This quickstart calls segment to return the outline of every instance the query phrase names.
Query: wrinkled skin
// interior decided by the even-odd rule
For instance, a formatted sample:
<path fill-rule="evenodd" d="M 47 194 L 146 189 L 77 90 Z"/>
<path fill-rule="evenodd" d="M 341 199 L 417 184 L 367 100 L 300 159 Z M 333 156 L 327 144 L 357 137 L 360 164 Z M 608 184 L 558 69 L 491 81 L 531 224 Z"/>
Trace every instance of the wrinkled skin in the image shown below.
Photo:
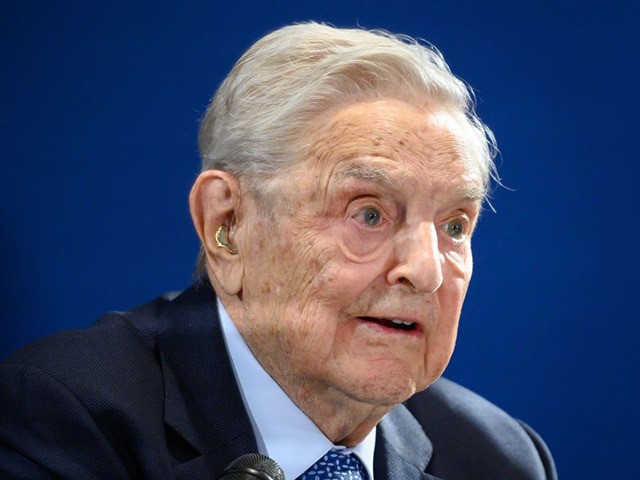
<path fill-rule="evenodd" d="M 312 129 L 302 163 L 282 181 L 285 207 L 266 215 L 249 194 L 242 198 L 242 213 L 233 237 L 242 260 L 241 290 L 237 296 L 221 296 L 230 314 L 258 361 L 331 440 L 349 445 L 359 442 L 391 407 L 434 382 L 443 372 L 453 352 L 461 308 L 472 272 L 471 236 L 479 214 L 483 179 L 464 142 L 464 127 L 443 109 L 418 108 L 396 100 L 387 99 L 353 104 L 325 114 Z M 401 329 L 391 323 L 394 318 L 409 324 Z"/>

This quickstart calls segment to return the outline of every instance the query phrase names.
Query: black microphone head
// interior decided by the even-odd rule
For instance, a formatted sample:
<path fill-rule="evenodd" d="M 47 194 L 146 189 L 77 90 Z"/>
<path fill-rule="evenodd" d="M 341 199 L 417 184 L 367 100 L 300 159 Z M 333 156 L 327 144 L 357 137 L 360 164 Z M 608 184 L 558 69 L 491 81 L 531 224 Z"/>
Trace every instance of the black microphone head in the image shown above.
<path fill-rule="evenodd" d="M 236 459 L 228 465 L 218 478 L 218 480 L 285 480 L 285 476 L 280 466 L 272 459 L 266 456 L 255 453 L 243 455 Z"/>

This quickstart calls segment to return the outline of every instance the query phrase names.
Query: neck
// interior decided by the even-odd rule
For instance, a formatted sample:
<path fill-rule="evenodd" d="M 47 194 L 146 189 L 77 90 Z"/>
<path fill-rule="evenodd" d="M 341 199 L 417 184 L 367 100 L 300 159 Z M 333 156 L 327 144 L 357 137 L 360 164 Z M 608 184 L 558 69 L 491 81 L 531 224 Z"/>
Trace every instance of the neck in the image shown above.
<path fill-rule="evenodd" d="M 311 385 L 296 386 L 278 382 L 285 392 L 292 400 L 312 421 L 333 444 L 352 447 L 360 443 L 376 426 L 382 418 L 392 407 L 368 404 L 351 398 L 341 392 L 333 391 L 329 389 Z"/>
<path fill-rule="evenodd" d="M 278 384 L 287 395 L 333 444 L 352 447 L 362 442 L 376 426 L 382 418 L 394 405 L 372 403 L 354 397 L 347 392 L 340 391 L 335 387 L 307 377 L 299 372 L 290 371 L 290 359 L 279 355 L 272 351 L 270 355 L 264 354 L 264 350 L 260 347 L 260 340 L 263 336 L 259 331 L 257 335 L 247 327 L 250 323 L 239 301 L 222 293 L 218 294 L 225 308 L 258 362 L 262 367 Z"/>

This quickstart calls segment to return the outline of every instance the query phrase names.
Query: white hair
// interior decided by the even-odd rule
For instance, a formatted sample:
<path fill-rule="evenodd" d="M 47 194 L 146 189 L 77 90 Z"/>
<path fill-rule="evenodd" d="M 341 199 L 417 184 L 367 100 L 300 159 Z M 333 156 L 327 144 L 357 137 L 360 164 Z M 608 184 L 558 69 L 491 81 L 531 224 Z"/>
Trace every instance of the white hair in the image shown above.
<path fill-rule="evenodd" d="M 444 108 L 460 121 L 468 133 L 466 141 L 484 179 L 484 193 L 486 197 L 491 177 L 499 181 L 493 160 L 496 152 L 493 134 L 476 115 L 473 92 L 466 84 L 454 76 L 437 48 L 403 35 L 395 35 L 382 30 L 342 29 L 319 23 L 309 22 L 283 27 L 261 38 L 245 52 L 219 87 L 201 122 L 199 133 L 199 145 L 203 171 L 213 169 L 226 171 L 240 179 L 253 193 L 262 197 L 262 204 L 271 208 L 281 195 L 276 195 L 285 170 L 305 160 L 299 153 L 305 151 L 308 130 L 324 111 L 352 103 L 381 98 L 394 98 L 418 105 L 429 104 Z M 205 274 L 205 258 L 201 250 L 198 266 L 200 275 Z"/>
<path fill-rule="evenodd" d="M 440 53 L 432 45 L 424 45 L 409 37 L 380 30 L 340 29 L 328 25 L 311 22 L 283 27 L 258 40 L 238 61 L 217 91 L 201 123 L 199 134 L 199 144 L 203 170 L 216 169 L 226 171 L 242 179 L 255 192 L 267 193 L 269 182 L 285 169 L 303 160 L 298 153 L 304 148 L 304 132 L 326 110 L 356 101 L 380 98 L 397 98 L 412 103 L 422 104 L 427 101 L 447 109 L 467 123 L 470 147 L 484 177 L 486 193 L 491 177 L 498 179 L 493 161 L 496 149 L 493 133 L 476 117 L 473 92 L 467 85 L 453 75 Z"/>

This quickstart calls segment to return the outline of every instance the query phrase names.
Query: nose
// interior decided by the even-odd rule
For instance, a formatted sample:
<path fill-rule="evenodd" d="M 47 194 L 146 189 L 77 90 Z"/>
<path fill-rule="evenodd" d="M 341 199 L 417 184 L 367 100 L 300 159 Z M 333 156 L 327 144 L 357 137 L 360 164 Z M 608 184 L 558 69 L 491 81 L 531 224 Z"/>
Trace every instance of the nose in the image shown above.
<path fill-rule="evenodd" d="M 434 293 L 443 284 L 443 271 L 444 257 L 439 248 L 437 231 L 433 223 L 422 223 L 412 229 L 396 243 L 396 262 L 387 275 L 387 280 L 390 285 L 405 285 L 420 293 Z"/>

